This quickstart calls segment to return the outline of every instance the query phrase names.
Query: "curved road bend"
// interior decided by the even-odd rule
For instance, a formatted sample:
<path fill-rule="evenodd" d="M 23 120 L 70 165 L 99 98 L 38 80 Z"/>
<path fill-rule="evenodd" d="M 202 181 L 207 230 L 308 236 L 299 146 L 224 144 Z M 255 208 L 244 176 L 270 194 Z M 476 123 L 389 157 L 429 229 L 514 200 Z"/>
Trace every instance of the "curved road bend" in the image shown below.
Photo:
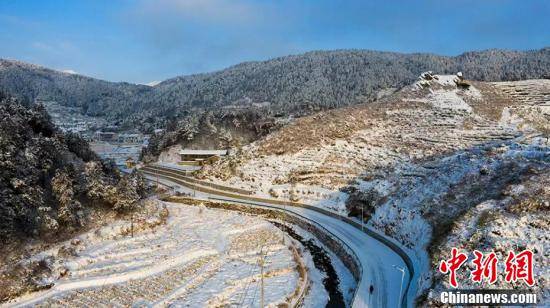
<path fill-rule="evenodd" d="M 177 183 L 169 176 L 155 174 L 147 171 L 146 177 L 150 180 L 155 181 L 161 179 L 163 183 L 170 182 L 171 186 L 183 188 L 187 192 L 191 191 L 198 198 L 205 198 L 216 200 L 227 201 L 245 205 L 274 208 L 288 212 L 309 220 L 327 230 L 348 246 L 358 258 L 362 272 L 361 279 L 358 283 L 352 307 L 356 308 L 363 307 L 400 307 L 405 306 L 412 307 L 411 300 L 407 300 L 408 296 L 402 296 L 403 300 L 399 299 L 401 287 L 405 294 L 410 280 L 409 271 L 405 270 L 402 284 L 402 272 L 396 268 L 408 269 L 401 256 L 385 244 L 363 232 L 355 227 L 341 220 L 306 208 L 269 204 L 254 201 L 242 200 L 196 191 Z M 370 295 L 369 289 L 372 284 L 375 291 Z"/>

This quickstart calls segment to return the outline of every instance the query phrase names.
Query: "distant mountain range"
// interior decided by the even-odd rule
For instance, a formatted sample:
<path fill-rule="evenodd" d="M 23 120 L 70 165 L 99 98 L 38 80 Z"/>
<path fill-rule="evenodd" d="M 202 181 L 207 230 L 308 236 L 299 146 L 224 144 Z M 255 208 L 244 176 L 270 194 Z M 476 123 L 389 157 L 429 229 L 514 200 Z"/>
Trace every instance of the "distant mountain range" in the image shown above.
<path fill-rule="evenodd" d="M 398 88 L 410 83 L 423 71 L 431 70 L 438 73 L 455 73 L 461 70 L 467 79 L 491 81 L 550 78 L 550 47 L 537 50 L 525 51 L 491 50 L 466 53 L 453 57 L 422 53 L 408 54 L 362 50 L 315 51 L 299 55 L 286 56 L 266 61 L 242 63 L 217 72 L 176 77 L 151 86 L 109 82 L 79 75 L 66 73 L 16 61 L 0 60 L 0 90 L 32 100 L 54 100 L 63 105 L 81 107 L 84 114 L 102 116 L 114 122 L 132 124 L 155 123 L 161 119 L 172 118 L 187 114 L 194 108 L 204 109 L 233 105 L 241 107 L 257 103 L 272 114 L 293 115 L 303 115 L 315 110 L 339 107 L 373 100 L 379 91 L 386 88 Z"/>

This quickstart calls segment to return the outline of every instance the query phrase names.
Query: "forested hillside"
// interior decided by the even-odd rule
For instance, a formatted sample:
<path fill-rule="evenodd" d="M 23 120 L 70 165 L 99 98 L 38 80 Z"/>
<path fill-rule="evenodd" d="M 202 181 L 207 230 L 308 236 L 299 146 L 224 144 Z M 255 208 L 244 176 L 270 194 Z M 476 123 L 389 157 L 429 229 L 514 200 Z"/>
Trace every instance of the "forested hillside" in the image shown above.
<path fill-rule="evenodd" d="M 348 105 L 374 98 L 379 90 L 390 87 L 401 87 L 414 81 L 422 71 L 432 70 L 441 73 L 454 73 L 462 70 L 469 79 L 491 81 L 527 79 L 550 77 L 550 47 L 537 51 L 521 52 L 493 50 L 466 53 L 457 57 L 446 57 L 429 54 L 410 54 L 357 50 L 325 51 L 310 52 L 302 55 L 283 57 L 267 61 L 243 63 L 216 73 L 179 77 L 160 83 L 151 94 L 150 100 L 165 106 L 184 104 L 195 106 L 212 105 L 226 105 L 247 97 L 253 102 L 271 102 L 277 111 L 301 112 L 309 107 L 318 108 L 330 108 Z"/>
<path fill-rule="evenodd" d="M 259 103 L 270 113 L 286 115 L 291 114 L 301 115 L 316 110 L 349 105 L 374 99 L 379 91 L 386 88 L 398 88 L 410 83 L 423 71 L 431 70 L 440 73 L 455 73 L 462 70 L 468 79 L 491 81 L 529 79 L 550 77 L 550 48 L 524 52 L 497 50 L 470 52 L 454 57 L 418 53 L 409 54 L 360 50 L 317 51 L 258 62 L 246 62 L 217 72 L 178 77 L 167 80 L 153 87 L 123 83 L 111 83 L 77 75 L 68 74 L 14 61 L 0 60 L 0 87 L 9 92 L 32 99 L 56 100 L 65 105 L 82 107 L 82 112 L 92 115 L 102 115 L 115 122 L 137 125 L 143 129 L 166 124 L 166 119 L 175 119 L 195 108 L 204 108 L 233 105 L 241 107 Z"/>
<path fill-rule="evenodd" d="M 102 162 L 96 154 L 91 151 L 87 143 L 76 135 L 61 133 L 53 124 L 42 106 L 27 107 L 14 98 L 8 97 L 0 92 L 0 244 L 3 248 L 10 249 L 7 245 L 21 242 L 30 237 L 50 240 L 57 239 L 65 233 L 75 231 L 86 224 L 91 213 L 100 210 L 113 210 L 122 211 L 130 209 L 144 194 L 143 180 L 139 174 L 132 174 L 122 177 L 106 162 Z"/>
<path fill-rule="evenodd" d="M 27 99 L 32 101 L 41 100 L 45 101 L 54 100 L 65 106 L 81 107 L 84 114 L 102 116 L 112 113 L 117 116 L 117 111 L 129 108 L 122 105 L 132 104 L 146 92 L 150 90 L 149 86 L 124 83 L 115 83 L 96 79 L 80 75 L 66 73 L 23 62 L 0 59 L 0 89 L 14 96 Z"/>

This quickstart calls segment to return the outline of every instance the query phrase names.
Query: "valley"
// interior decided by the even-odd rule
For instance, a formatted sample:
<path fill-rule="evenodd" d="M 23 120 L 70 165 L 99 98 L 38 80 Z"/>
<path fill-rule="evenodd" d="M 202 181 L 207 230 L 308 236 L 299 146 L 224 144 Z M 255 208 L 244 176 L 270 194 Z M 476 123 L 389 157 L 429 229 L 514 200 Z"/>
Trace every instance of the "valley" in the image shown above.
<path fill-rule="evenodd" d="M 0 208 L 10 220 L 0 225 L 12 251 L 1 259 L 0 273 L 4 279 L 1 306 L 121 306 L 154 307 L 177 306 L 389 307 L 440 306 L 439 292 L 450 288 L 446 276 L 435 270 L 454 246 L 474 251 L 492 249 L 501 260 L 512 248 L 534 251 L 536 282 L 528 288 L 546 305 L 549 299 L 548 228 L 550 157 L 550 81 L 548 75 L 549 48 L 524 52 L 491 50 L 452 57 L 350 50 L 308 53 L 260 62 L 246 62 L 218 72 L 172 78 L 153 86 L 112 83 L 14 61 L 0 61 L 0 86 L 16 94 L 3 100 L 6 137 L 2 139 L 3 201 Z M 493 286 L 499 289 L 522 289 L 522 284 L 501 282 Z M 31 163 L 34 167 L 31 175 L 24 168 Z"/>

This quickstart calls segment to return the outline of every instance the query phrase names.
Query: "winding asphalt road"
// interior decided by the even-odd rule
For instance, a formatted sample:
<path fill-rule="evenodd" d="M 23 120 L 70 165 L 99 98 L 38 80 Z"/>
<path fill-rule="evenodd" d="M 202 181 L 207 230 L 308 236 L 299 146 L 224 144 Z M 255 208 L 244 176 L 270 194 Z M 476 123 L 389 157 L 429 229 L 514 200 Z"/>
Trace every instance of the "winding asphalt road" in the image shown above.
<path fill-rule="evenodd" d="M 361 277 L 353 300 L 352 307 L 412 307 L 412 298 L 414 291 L 409 285 L 414 285 L 417 276 L 414 272 L 411 260 L 405 255 L 403 250 L 390 243 L 391 241 L 378 234 L 373 234 L 372 230 L 361 231 L 358 227 L 346 222 L 346 218 L 335 215 L 327 215 L 314 209 L 265 203 L 220 195 L 212 191 L 202 192 L 194 190 L 193 186 L 181 181 L 176 175 L 159 174 L 152 170 L 148 170 L 143 172 L 149 180 L 158 181 L 166 185 L 171 186 L 192 194 L 195 198 L 209 199 L 259 207 L 265 207 L 285 211 L 315 224 L 338 239 L 347 246 L 356 257 L 361 271 Z M 369 289 L 371 285 L 375 288 L 372 295 Z"/>

